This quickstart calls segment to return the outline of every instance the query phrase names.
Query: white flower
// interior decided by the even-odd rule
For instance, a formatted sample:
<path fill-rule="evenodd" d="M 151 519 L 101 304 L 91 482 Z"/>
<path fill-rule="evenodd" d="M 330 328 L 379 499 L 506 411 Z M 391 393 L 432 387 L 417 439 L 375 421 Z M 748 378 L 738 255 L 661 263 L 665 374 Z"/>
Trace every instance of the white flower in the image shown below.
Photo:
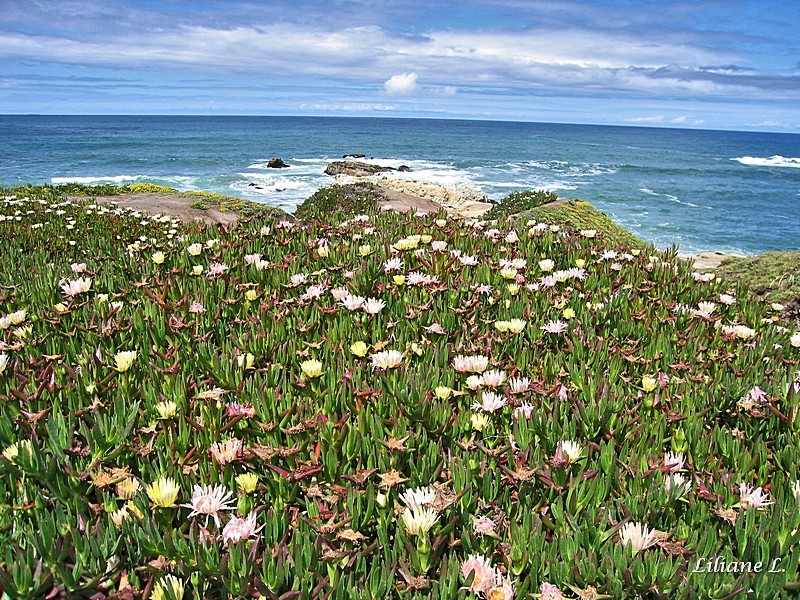
<path fill-rule="evenodd" d="M 691 482 L 683 475 L 679 473 L 669 473 L 666 477 L 664 483 L 665 489 L 669 494 L 672 490 L 676 491 L 677 495 L 682 496 L 686 494 L 691 488 Z"/>
<path fill-rule="evenodd" d="M 87 292 L 91 286 L 91 278 L 79 278 L 62 284 L 61 283 L 61 288 L 66 296 L 73 297 L 81 293 Z"/>
<path fill-rule="evenodd" d="M 506 404 L 506 399 L 502 396 L 490 391 L 482 391 L 481 403 L 476 402 L 471 406 L 475 410 L 480 410 L 489 413 L 493 413 L 503 408 Z"/>
<path fill-rule="evenodd" d="M 496 370 L 490 370 L 484 372 L 482 376 L 483 385 L 487 387 L 494 388 L 500 387 L 505 382 L 506 378 L 506 374 L 504 371 Z"/>
<path fill-rule="evenodd" d="M 7 367 L 9 361 L 9 357 L 7 354 L 3 353 L 4 354 L 0 354 L 0 375 L 4 372 Z"/>
<path fill-rule="evenodd" d="M 647 526 L 637 522 L 630 522 L 623 525 L 619 532 L 619 541 L 624 546 L 630 545 L 635 553 L 649 548 L 657 544 L 659 539 L 654 530 L 650 530 Z"/>
<path fill-rule="evenodd" d="M 399 258 L 391 258 L 385 262 L 384 267 L 384 271 L 388 273 L 393 271 L 402 270 L 404 265 L 402 260 Z"/>
<path fill-rule="evenodd" d="M 793 347 L 798 348 L 800 348 L 800 331 L 797 331 L 792 335 L 790 339 L 790 343 Z"/>
<path fill-rule="evenodd" d="M 514 394 L 520 394 L 528 391 L 530 387 L 530 380 L 527 376 L 522 378 L 511 378 L 508 383 L 509 387 L 509 391 Z"/>
<path fill-rule="evenodd" d="M 455 357 L 453 363 L 454 369 L 459 372 L 469 372 L 482 373 L 488 366 L 489 359 L 487 356 L 479 355 L 469 356 L 459 355 Z"/>
<path fill-rule="evenodd" d="M 396 350 L 387 350 L 385 351 L 377 352 L 371 356 L 373 368 L 380 368 L 386 370 L 397 367 L 402 364 L 403 358 L 403 353 Z"/>
<path fill-rule="evenodd" d="M 365 299 L 360 296 L 348 294 L 341 299 L 342 304 L 349 310 L 353 311 L 358 310 L 364 305 Z"/>
<path fill-rule="evenodd" d="M 678 453 L 666 452 L 664 458 L 664 467 L 668 468 L 669 472 L 677 472 L 683 469 L 686 459 L 684 454 L 679 452 Z"/>
<path fill-rule="evenodd" d="M 723 304 L 727 305 L 731 305 L 735 304 L 736 300 L 734 296 L 726 294 L 721 294 L 719 297 L 719 301 Z"/>
<path fill-rule="evenodd" d="M 382 311 L 386 306 L 386 302 L 380 299 L 373 298 L 369 298 L 364 302 L 363 307 L 364 311 L 368 313 L 373 315 L 378 313 Z"/>
<path fill-rule="evenodd" d="M 402 514 L 402 519 L 409 536 L 417 536 L 421 534 L 425 534 L 431 529 L 438 519 L 438 515 L 436 511 L 428 507 L 417 507 L 413 508 L 406 508 Z"/>
<path fill-rule="evenodd" d="M 436 494 L 434 488 L 428 486 L 411 489 L 407 489 L 404 493 L 399 496 L 400 501 L 409 509 L 417 509 L 430 504 L 435 500 Z"/>
<path fill-rule="evenodd" d="M 204 485 L 206 486 L 195 485 L 190 503 L 181 505 L 183 507 L 193 509 L 189 516 L 204 515 L 213 517 L 218 528 L 220 525 L 218 512 L 222 510 L 233 510 L 235 507 L 233 493 L 221 485 Z"/>
<path fill-rule="evenodd" d="M 775 503 L 769 499 L 769 494 L 763 491 L 762 487 L 755 487 L 750 484 L 740 483 L 739 486 L 740 501 L 739 506 L 744 509 L 759 509 Z"/>

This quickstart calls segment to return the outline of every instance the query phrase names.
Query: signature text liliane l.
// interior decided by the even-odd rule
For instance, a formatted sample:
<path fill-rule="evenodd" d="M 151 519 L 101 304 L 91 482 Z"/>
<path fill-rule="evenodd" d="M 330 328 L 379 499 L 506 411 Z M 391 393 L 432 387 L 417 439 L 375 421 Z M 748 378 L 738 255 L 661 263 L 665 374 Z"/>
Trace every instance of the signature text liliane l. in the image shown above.
<path fill-rule="evenodd" d="M 724 557 L 719 556 L 713 559 L 703 558 L 698 558 L 693 568 L 692 572 L 697 573 L 784 573 L 785 569 L 781 567 L 782 558 L 775 558 L 768 563 L 760 561 L 756 562 L 750 561 L 729 561 Z"/>

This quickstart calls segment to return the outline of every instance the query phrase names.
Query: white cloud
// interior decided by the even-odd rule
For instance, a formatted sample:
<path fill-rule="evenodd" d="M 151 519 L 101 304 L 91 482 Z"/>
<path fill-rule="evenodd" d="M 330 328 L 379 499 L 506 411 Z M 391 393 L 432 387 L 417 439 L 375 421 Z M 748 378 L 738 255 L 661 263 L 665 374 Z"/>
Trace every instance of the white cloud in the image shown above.
<path fill-rule="evenodd" d="M 673 118 L 670 123 L 677 124 L 682 124 L 687 122 L 688 118 L 685 116 L 680 116 Z"/>
<path fill-rule="evenodd" d="M 636 123 L 659 123 L 664 122 L 665 118 L 663 115 L 658 115 L 654 116 L 648 116 L 636 117 L 624 119 L 625 122 Z"/>
<path fill-rule="evenodd" d="M 405 72 L 403 73 L 394 75 L 384 82 L 384 90 L 390 95 L 404 95 L 414 93 L 418 88 L 417 80 L 419 76 L 414 72 Z"/>

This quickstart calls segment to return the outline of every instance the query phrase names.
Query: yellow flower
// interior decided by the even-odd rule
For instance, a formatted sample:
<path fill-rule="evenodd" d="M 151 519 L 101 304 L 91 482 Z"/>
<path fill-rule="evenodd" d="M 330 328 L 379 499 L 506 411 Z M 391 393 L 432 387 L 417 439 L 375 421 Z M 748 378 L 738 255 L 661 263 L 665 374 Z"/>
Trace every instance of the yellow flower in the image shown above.
<path fill-rule="evenodd" d="M 166 401 L 161 401 L 155 405 L 155 409 L 158 413 L 160 419 L 172 419 L 177 415 L 178 409 L 177 405 L 174 401 L 168 400 Z"/>
<path fill-rule="evenodd" d="M 367 355 L 368 349 L 367 345 L 362 341 L 358 341 L 353 343 L 350 347 L 350 351 L 355 355 L 359 357 L 363 357 Z"/>
<path fill-rule="evenodd" d="M 656 389 L 658 383 L 656 379 L 648 376 L 642 376 L 642 387 L 644 391 L 648 393 Z"/>
<path fill-rule="evenodd" d="M 58 313 L 62 313 L 66 312 L 67 308 L 63 303 L 59 303 L 54 306 L 54 310 Z"/>
<path fill-rule="evenodd" d="M 367 256 L 372 253 L 372 249 L 370 245 L 363 245 L 359 247 L 359 255 L 363 257 Z"/>
<path fill-rule="evenodd" d="M 515 279 L 518 273 L 516 269 L 512 267 L 505 267 L 500 270 L 500 276 L 507 280 L 511 279 Z"/>
<path fill-rule="evenodd" d="M 423 243 L 425 244 L 429 244 L 432 240 L 432 236 L 427 234 L 426 234 L 419 236 L 419 240 Z"/>
<path fill-rule="evenodd" d="M 565 319 L 569 319 L 574 318 L 576 313 L 575 312 L 571 307 L 566 307 L 568 308 L 565 308 L 562 314 Z"/>
<path fill-rule="evenodd" d="M 255 356 L 251 353 L 248 352 L 243 355 L 239 355 L 236 357 L 238 368 L 250 369 L 254 366 Z"/>
<path fill-rule="evenodd" d="M 580 268 L 584 268 L 586 264 L 586 260 L 584 259 L 577 259 L 575 262 L 576 267 Z"/>
<path fill-rule="evenodd" d="M 404 275 L 397 275 L 393 276 L 393 282 L 397 285 L 402 285 L 404 284 L 406 279 Z"/>
<path fill-rule="evenodd" d="M 194 243 L 190 245 L 186 248 L 189 255 L 193 256 L 197 256 L 201 254 L 203 248 L 202 244 L 198 243 Z"/>
<path fill-rule="evenodd" d="M 132 502 L 126 502 L 123 508 L 130 514 L 134 516 L 139 519 L 142 519 L 144 515 L 140 509 Z"/>
<path fill-rule="evenodd" d="M 192 274 L 198 276 L 202 274 L 204 269 L 202 265 L 196 265 L 192 267 Z"/>
<path fill-rule="evenodd" d="M 434 391 L 434 394 L 437 399 L 443 400 L 447 400 L 452 394 L 453 390 L 446 386 L 437 386 Z"/>
<path fill-rule="evenodd" d="M 446 219 L 437 219 L 436 221 L 435 219 L 435 224 L 439 227 L 445 227 L 447 223 Z"/>
<path fill-rule="evenodd" d="M 419 356 L 422 356 L 423 352 L 424 352 L 422 348 L 418 343 L 414 342 L 412 342 L 408 346 L 412 352 Z"/>
<path fill-rule="evenodd" d="M 257 473 L 243 473 L 235 477 L 238 489 L 243 493 L 247 494 L 255 492 L 259 477 Z"/>
<path fill-rule="evenodd" d="M 322 258 L 326 258 L 328 257 L 330 253 L 329 247 L 327 244 L 323 244 L 325 245 L 322 245 L 317 248 L 317 252 L 318 256 Z"/>
<path fill-rule="evenodd" d="M 520 285 L 515 283 L 512 283 L 507 285 L 507 289 L 509 293 L 513 296 L 515 296 L 519 293 L 520 289 Z"/>
<path fill-rule="evenodd" d="M 639 255 L 641 252 L 641 250 L 639 249 L 633 249 L 632 248 L 631 253 L 633 256 L 639 256 Z"/>
<path fill-rule="evenodd" d="M 586 230 L 582 230 L 580 231 L 581 235 L 587 238 L 594 238 L 597 234 L 596 230 L 592 229 L 588 229 Z"/>
<path fill-rule="evenodd" d="M 176 600 L 181 600 L 185 592 L 184 583 L 179 579 L 173 575 L 169 574 L 162 578 L 154 587 L 151 596 L 151 600 L 169 600 L 173 598 Z"/>
<path fill-rule="evenodd" d="M 258 295 L 258 293 L 254 290 L 250 289 L 245 292 L 245 298 L 247 301 L 251 301 L 251 302 L 257 299 Z"/>
<path fill-rule="evenodd" d="M 138 352 L 134 350 L 135 351 L 126 351 L 118 352 L 114 357 L 116 367 L 119 372 L 124 372 L 130 369 L 133 364 L 137 358 Z"/>
<path fill-rule="evenodd" d="M 165 260 L 165 256 L 163 252 L 162 251 L 158 251 L 154 253 L 153 254 L 151 258 L 154 263 L 158 265 L 162 264 Z"/>
<path fill-rule="evenodd" d="M 301 363 L 301 368 L 303 372 L 307 377 L 311 378 L 315 378 L 319 377 L 322 373 L 322 364 L 319 360 L 311 359 L 305 361 Z"/>
<path fill-rule="evenodd" d="M 471 420 L 472 428 L 476 431 L 482 431 L 490 424 L 490 420 L 487 414 L 483 413 L 472 413 L 470 418 Z"/>
<path fill-rule="evenodd" d="M 163 476 L 155 482 L 149 485 L 146 489 L 147 494 L 155 506 L 166 508 L 174 506 L 178 496 L 179 491 L 179 487 L 173 478 L 168 478 Z"/>
<path fill-rule="evenodd" d="M 494 324 L 495 327 L 499 332 L 504 333 L 508 331 L 510 326 L 510 322 L 508 321 L 496 321 Z"/>

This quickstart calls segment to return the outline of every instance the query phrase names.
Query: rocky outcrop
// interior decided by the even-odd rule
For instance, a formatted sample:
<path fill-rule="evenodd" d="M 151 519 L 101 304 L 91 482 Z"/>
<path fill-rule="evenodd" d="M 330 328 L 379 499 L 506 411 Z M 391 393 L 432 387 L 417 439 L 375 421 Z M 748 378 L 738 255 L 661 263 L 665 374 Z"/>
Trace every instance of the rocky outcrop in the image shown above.
<path fill-rule="evenodd" d="M 286 163 L 280 158 L 275 157 L 270 159 L 267 164 L 267 168 L 287 168 L 291 166 Z"/>
<path fill-rule="evenodd" d="M 364 177 L 390 171 L 394 171 L 395 169 L 372 164 L 354 161 L 334 161 L 327 166 L 324 172 L 325 174 L 333 176 L 345 175 L 355 177 Z"/>
<path fill-rule="evenodd" d="M 349 158 L 353 158 L 357 159 L 366 157 L 366 155 L 362 153 L 353 153 L 349 154 L 345 154 L 342 158 L 346 159 Z"/>

